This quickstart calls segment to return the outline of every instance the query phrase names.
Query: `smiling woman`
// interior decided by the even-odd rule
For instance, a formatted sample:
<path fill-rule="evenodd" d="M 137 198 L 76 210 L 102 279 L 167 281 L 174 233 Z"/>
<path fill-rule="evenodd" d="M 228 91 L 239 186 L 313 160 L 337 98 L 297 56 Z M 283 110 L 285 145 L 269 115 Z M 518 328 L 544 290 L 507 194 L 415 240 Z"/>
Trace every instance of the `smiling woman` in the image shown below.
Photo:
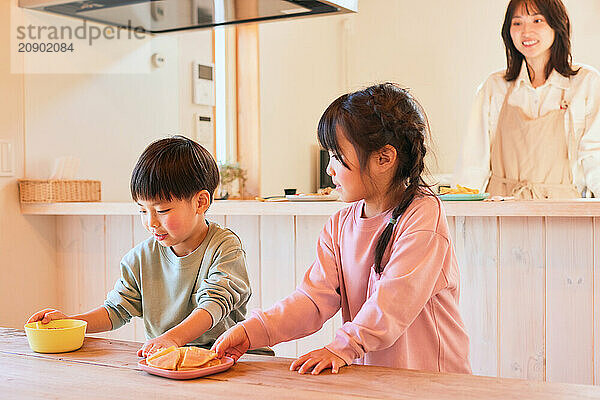
<path fill-rule="evenodd" d="M 508 82 L 516 79 L 520 73 L 523 60 L 527 60 L 528 72 L 532 78 L 533 87 L 538 87 L 544 83 L 554 69 L 562 75 L 567 77 L 577 75 L 578 71 L 572 68 L 570 35 L 571 31 L 570 19 L 564 6 L 559 0 L 545 1 L 540 1 L 538 6 L 534 1 L 517 0 L 509 2 L 502 30 L 502 36 L 507 50 L 507 67 L 506 78 Z M 545 72 L 535 76 L 536 69 Z"/>
<path fill-rule="evenodd" d="M 600 74 L 593 68 L 581 65 L 572 65 L 570 36 L 571 28 L 569 17 L 561 0 L 510 0 L 501 33 L 506 48 L 507 68 L 490 76 L 480 89 L 476 100 L 455 179 L 456 182 L 488 191 L 493 195 L 510 196 L 527 199 L 576 198 L 587 192 L 600 193 Z"/>

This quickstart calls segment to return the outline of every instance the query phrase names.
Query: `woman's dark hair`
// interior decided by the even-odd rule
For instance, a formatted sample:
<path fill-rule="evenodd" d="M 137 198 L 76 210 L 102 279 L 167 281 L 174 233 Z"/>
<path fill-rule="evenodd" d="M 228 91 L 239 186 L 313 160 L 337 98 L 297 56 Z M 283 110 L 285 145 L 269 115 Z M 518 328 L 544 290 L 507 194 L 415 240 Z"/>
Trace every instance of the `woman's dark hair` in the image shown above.
<path fill-rule="evenodd" d="M 179 135 L 170 138 L 160 139 L 150 144 L 144 151 L 138 160 L 132 173 L 130 187 L 133 200 L 138 202 L 138 199 L 169 201 L 173 199 L 188 200 L 202 190 L 208 190 L 212 202 L 214 192 L 219 183 L 219 171 L 213 156 L 203 147 L 195 141 Z"/>
<path fill-rule="evenodd" d="M 392 219 L 396 222 L 417 195 L 426 195 L 431 194 L 422 178 L 425 168 L 424 158 L 426 153 L 425 140 L 429 130 L 426 114 L 416 99 L 406 90 L 392 83 L 383 83 L 352 93 L 340 96 L 326 109 L 319 122 L 318 129 L 318 138 L 321 146 L 337 157 L 345 167 L 349 168 L 344 159 L 337 137 L 338 130 L 345 135 L 357 152 L 361 172 L 368 172 L 368 159 L 371 154 L 387 145 L 391 145 L 396 149 L 398 164 L 393 179 L 394 185 L 390 193 L 398 202 L 392 213 Z M 390 221 L 378 240 L 375 251 L 375 271 L 380 274 L 383 269 L 381 265 L 383 255 L 391 238 L 395 223 Z"/>
<path fill-rule="evenodd" d="M 548 78 L 553 69 L 565 77 L 569 77 L 577 74 L 579 70 L 573 70 L 572 65 L 571 44 L 570 39 L 571 31 L 570 20 L 566 9 L 561 0 L 511 0 L 507 8 L 504 21 L 501 32 L 505 47 L 507 62 L 507 68 L 505 76 L 506 81 L 514 81 L 519 75 L 524 57 L 517 49 L 514 44 L 511 37 L 510 31 L 514 14 L 518 7 L 522 4 L 525 6 L 526 10 L 529 15 L 536 13 L 543 15 L 549 25 L 555 31 L 555 38 L 550 50 L 551 53 L 550 58 L 545 68 L 545 78 Z"/>

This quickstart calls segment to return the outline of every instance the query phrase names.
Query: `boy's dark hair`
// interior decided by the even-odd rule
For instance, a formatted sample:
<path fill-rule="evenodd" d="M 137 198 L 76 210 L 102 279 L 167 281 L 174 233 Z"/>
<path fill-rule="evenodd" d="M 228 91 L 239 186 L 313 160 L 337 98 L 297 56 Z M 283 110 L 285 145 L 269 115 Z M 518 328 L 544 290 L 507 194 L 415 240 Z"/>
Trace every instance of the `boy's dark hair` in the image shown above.
<path fill-rule="evenodd" d="M 338 127 L 357 151 L 361 172 L 365 172 L 370 154 L 388 145 L 394 146 L 397 153 L 398 164 L 393 180 L 395 186 L 389 194 L 398 201 L 392 213 L 392 218 L 397 221 L 418 194 L 427 195 L 432 194 L 422 177 L 426 170 L 424 160 L 426 152 L 425 139 L 430 129 L 425 112 L 417 100 L 406 90 L 392 83 L 382 83 L 356 92 L 343 95 L 336 99 L 323 113 L 318 126 L 318 138 L 321 146 L 335 155 L 345 167 L 349 168 L 345 161 L 337 139 Z M 375 269 L 378 274 L 382 272 L 381 260 L 394 230 L 394 223 L 388 223 L 377 243 L 375 253 Z"/>
<path fill-rule="evenodd" d="M 144 151 L 138 160 L 132 172 L 130 187 L 133 200 L 137 202 L 140 199 L 149 200 L 170 201 L 174 198 L 181 200 L 189 200 L 200 191 L 205 190 L 209 191 L 211 204 L 213 199 L 213 195 L 219 183 L 219 170 L 213 157 L 206 149 L 196 142 L 183 136 L 176 135 L 170 138 L 160 139 L 150 144 Z"/>
<path fill-rule="evenodd" d="M 524 58 L 523 54 L 518 51 L 513 42 L 510 31 L 514 14 L 518 7 L 522 4 L 524 5 L 528 14 L 530 15 L 538 13 L 544 16 L 548 24 L 555 31 L 555 38 L 550 50 L 551 54 L 545 69 L 545 80 L 549 77 L 553 69 L 566 78 L 575 75 L 580 71 L 572 69 L 571 41 L 570 43 L 571 28 L 570 21 L 566 8 L 561 0 L 511 0 L 507 7 L 501 33 L 504 42 L 507 62 L 507 68 L 505 76 L 505 80 L 509 82 L 516 80 L 520 72 Z"/>

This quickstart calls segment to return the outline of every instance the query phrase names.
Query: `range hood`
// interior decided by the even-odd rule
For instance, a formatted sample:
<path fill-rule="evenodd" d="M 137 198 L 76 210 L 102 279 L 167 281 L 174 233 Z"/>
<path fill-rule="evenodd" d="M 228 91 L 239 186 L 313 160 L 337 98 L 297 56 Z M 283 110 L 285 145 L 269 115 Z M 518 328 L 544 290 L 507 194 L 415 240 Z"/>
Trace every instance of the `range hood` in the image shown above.
<path fill-rule="evenodd" d="M 20 7 L 48 12 L 106 24 L 151 33 L 161 33 L 242 23 L 276 20 L 287 18 L 296 18 L 316 15 L 335 14 L 357 11 L 357 0 L 235 0 L 93 0 L 81 1 L 59 0 L 19 0 Z"/>

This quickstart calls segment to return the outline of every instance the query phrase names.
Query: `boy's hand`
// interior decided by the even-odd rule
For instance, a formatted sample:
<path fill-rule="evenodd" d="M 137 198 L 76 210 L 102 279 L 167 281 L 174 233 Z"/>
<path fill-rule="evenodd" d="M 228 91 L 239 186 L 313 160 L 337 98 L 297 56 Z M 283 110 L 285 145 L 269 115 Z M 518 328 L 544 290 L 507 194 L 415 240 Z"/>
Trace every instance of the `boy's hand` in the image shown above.
<path fill-rule="evenodd" d="M 218 338 L 212 347 L 213 351 L 217 352 L 219 358 L 223 356 L 223 355 L 231 357 L 236 361 L 249 349 L 250 344 L 248 336 L 245 329 L 240 325 L 236 325 L 229 329 Z"/>
<path fill-rule="evenodd" d="M 312 370 L 311 374 L 316 375 L 325 369 L 331 367 L 332 373 L 337 374 L 340 368 L 346 365 L 345 361 L 324 347 L 301 356 L 292 363 L 290 367 L 290 371 L 298 370 L 299 373 L 304 374 Z"/>
<path fill-rule="evenodd" d="M 55 309 L 48 308 L 34 313 L 27 321 L 27 323 L 35 322 L 40 321 L 44 324 L 46 324 L 53 320 L 69 318 L 60 311 Z"/>
<path fill-rule="evenodd" d="M 153 353 L 161 349 L 161 348 L 165 348 L 173 346 L 180 347 L 178 343 L 168 337 L 164 335 L 161 335 L 156 338 L 146 341 L 140 349 L 138 350 L 137 355 L 141 357 L 147 357 Z"/>

